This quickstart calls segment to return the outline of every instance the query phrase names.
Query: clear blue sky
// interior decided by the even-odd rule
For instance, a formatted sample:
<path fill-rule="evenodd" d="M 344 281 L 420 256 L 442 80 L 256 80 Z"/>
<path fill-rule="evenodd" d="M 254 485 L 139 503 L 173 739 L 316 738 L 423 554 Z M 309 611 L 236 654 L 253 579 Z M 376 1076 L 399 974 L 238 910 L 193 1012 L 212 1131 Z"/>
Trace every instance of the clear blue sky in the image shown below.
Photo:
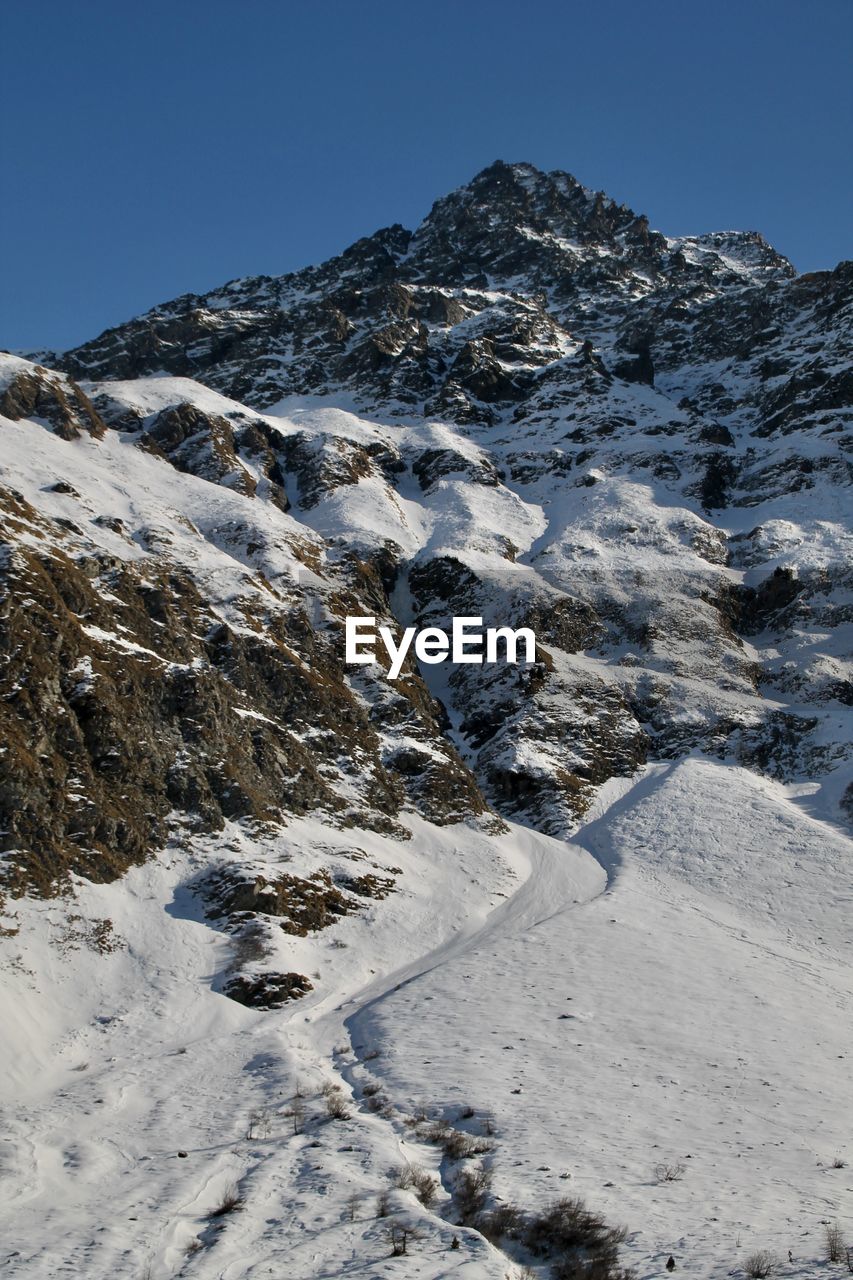
<path fill-rule="evenodd" d="M 0 12 L 2 136 L 0 166 L 3 267 L 0 283 L 0 347 L 70 346 L 163 300 L 250 273 L 281 273 L 330 256 L 362 235 L 395 221 L 414 227 L 436 199 L 497 158 L 563 169 L 649 215 L 653 226 L 673 235 L 724 228 L 759 229 L 802 270 L 826 267 L 853 253 L 851 172 L 853 0 L 364 0 L 3 0 Z"/>

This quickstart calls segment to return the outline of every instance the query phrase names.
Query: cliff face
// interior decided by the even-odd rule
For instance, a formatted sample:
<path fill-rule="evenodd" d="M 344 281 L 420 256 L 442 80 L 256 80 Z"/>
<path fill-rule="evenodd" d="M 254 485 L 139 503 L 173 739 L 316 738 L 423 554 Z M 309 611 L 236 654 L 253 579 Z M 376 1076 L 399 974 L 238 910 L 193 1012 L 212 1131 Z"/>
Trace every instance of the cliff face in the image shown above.
<path fill-rule="evenodd" d="M 150 431 L 104 439 L 103 423 L 84 442 L 65 416 L 68 404 L 88 403 L 78 387 L 39 367 L 5 357 L 15 381 L 37 388 L 42 422 L 5 419 L 5 454 L 23 488 L 0 488 L 3 683 L 0 794 L 3 814 L 4 878 L 12 892 L 62 888 L 70 871 L 97 880 L 111 879 L 164 843 L 175 824 L 216 831 L 226 819 L 245 819 L 260 832 L 294 814 L 319 811 L 332 826 L 357 826 L 407 836 L 395 816 L 408 803 L 437 824 L 477 816 L 486 809 L 476 783 L 443 733 L 444 713 L 410 663 L 404 681 L 392 686 L 372 668 L 351 681 L 344 667 L 341 634 L 346 613 L 374 614 L 393 625 L 381 576 L 384 566 L 327 544 L 282 512 L 283 491 L 262 477 L 244 485 L 231 441 L 233 468 L 211 468 L 231 424 L 185 401 L 156 415 Z M 186 458 L 172 459 L 156 429 L 166 419 L 193 424 Z"/>
<path fill-rule="evenodd" d="M 843 516 L 850 493 L 852 264 L 802 277 L 756 233 L 724 233 L 674 240 L 568 175 L 497 163 L 437 204 L 415 233 L 392 226 L 296 276 L 248 279 L 164 305 L 43 366 L 2 356 L 2 553 L 0 817 L 7 888 L 50 892 L 71 873 L 110 879 L 161 846 L 177 823 L 210 830 L 235 817 L 264 830 L 296 814 L 403 835 L 406 810 L 441 823 L 516 815 L 553 834 L 570 830 L 600 783 L 651 758 L 675 758 L 696 748 L 784 779 L 829 776 L 847 767 L 851 681 L 843 637 L 851 619 L 849 538 Z M 382 669 L 344 666 L 342 618 L 355 612 L 395 625 L 447 625 L 452 614 L 535 627 L 540 646 L 533 667 L 428 667 L 390 683 Z"/>

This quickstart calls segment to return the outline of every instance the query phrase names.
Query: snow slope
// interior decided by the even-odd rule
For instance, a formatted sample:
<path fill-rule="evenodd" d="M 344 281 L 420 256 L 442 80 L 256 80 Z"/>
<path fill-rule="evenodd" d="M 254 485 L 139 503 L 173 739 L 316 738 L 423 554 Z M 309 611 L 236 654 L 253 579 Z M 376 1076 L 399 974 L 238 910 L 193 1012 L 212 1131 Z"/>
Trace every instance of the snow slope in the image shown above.
<path fill-rule="evenodd" d="M 349 1018 L 352 1039 L 388 1046 L 380 1061 L 366 1064 L 407 1107 L 423 1105 L 452 1113 L 466 1104 L 491 1113 L 496 1135 L 497 1194 L 530 1208 L 570 1190 L 630 1229 L 627 1255 L 642 1276 L 657 1274 L 671 1251 L 689 1276 L 724 1276 L 757 1247 L 796 1257 L 783 1274 L 819 1274 L 823 1220 L 848 1219 L 853 1206 L 850 1170 L 830 1168 L 835 1156 L 850 1157 L 849 1117 L 853 1106 L 849 1034 L 853 1009 L 849 978 L 853 949 L 848 839 L 803 814 L 773 786 L 739 769 L 693 759 L 651 769 L 633 785 L 604 787 L 597 816 L 574 836 L 613 872 L 606 892 L 584 905 L 567 901 L 545 875 L 532 911 L 494 921 L 463 953 Z M 679 1181 L 660 1183 L 654 1173 L 657 1165 L 684 1166 Z"/>
<path fill-rule="evenodd" d="M 425 1232 L 406 1258 L 392 1261 L 374 1205 L 393 1165 L 421 1163 L 449 1182 L 452 1169 L 404 1123 L 418 1109 L 452 1118 L 473 1108 L 460 1127 L 476 1133 L 489 1114 L 496 1195 L 529 1207 L 571 1191 L 630 1229 L 626 1253 L 642 1277 L 656 1274 L 670 1251 L 688 1276 L 723 1276 L 757 1246 L 795 1255 L 782 1275 L 820 1276 L 821 1221 L 850 1218 L 850 1168 L 831 1168 L 834 1157 L 849 1157 L 851 964 L 849 841 L 771 784 L 741 769 L 691 758 L 603 788 L 595 813 L 569 846 L 514 826 L 506 837 L 416 823 L 409 846 L 358 831 L 357 842 L 381 860 L 402 862 L 407 890 L 340 924 L 333 943 L 320 934 L 296 941 L 294 960 L 318 978 L 315 992 L 285 1013 L 248 1011 L 206 989 L 205 977 L 228 966 L 228 947 L 182 885 L 221 849 L 178 848 L 114 886 L 79 885 L 80 916 L 111 919 L 124 945 L 107 956 L 93 955 L 58 903 L 23 903 L 3 985 L 4 1069 L 11 1072 L 17 1101 L 4 1107 L 5 1273 L 11 1275 L 262 1277 L 284 1273 L 297 1280 L 362 1271 L 369 1275 L 503 1277 L 516 1265 L 475 1232 L 457 1228 L 462 1248 L 449 1252 L 453 1214 L 444 1189 L 432 1212 L 397 1190 L 396 1205 Z M 328 1120 L 319 1090 L 324 1080 L 340 1083 L 353 1113 L 347 1121 Z M 308 823 L 288 829 L 287 852 L 298 858 L 329 829 Z M 245 1204 L 221 1220 L 206 1217 L 234 1182 Z M 305 1096 L 306 1130 L 294 1136 L 289 1112 L 296 1087 Z M 379 1083 L 391 1104 L 387 1116 L 365 1110 L 370 1083 Z M 658 1183 L 656 1165 L 684 1166 L 679 1181 Z M 247 1139 L 252 1112 L 267 1110 L 258 1137 Z M 707 809 L 718 790 L 728 801 Z"/>

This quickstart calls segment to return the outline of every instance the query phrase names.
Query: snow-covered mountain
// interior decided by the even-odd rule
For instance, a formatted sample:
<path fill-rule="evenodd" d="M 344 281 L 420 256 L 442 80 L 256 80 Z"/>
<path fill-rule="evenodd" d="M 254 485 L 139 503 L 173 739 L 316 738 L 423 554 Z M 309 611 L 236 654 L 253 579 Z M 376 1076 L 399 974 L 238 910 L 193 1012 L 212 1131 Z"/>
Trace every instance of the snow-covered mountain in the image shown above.
<path fill-rule="evenodd" d="M 802 277 L 755 232 L 672 239 L 568 175 L 499 162 L 439 202 L 415 233 L 391 226 L 318 267 L 182 297 L 65 354 L 0 355 L 0 518 L 2 522 L 2 993 L 11 1085 L 0 1166 L 12 1219 L 3 1256 L 9 1276 L 496 1276 L 657 1276 L 670 1253 L 688 1275 L 722 1276 L 768 1247 L 787 1275 L 819 1275 L 823 1226 L 850 1214 L 849 1041 L 853 681 L 851 677 L 851 263 Z M 403 678 L 344 662 L 344 619 L 366 614 L 391 627 L 448 625 L 453 615 L 535 629 L 534 665 L 405 666 Z M 576 1210 L 547 1215 L 549 1203 L 576 1196 L 628 1235 L 620 1245 Z M 232 1182 L 241 1205 L 211 1218 Z"/>

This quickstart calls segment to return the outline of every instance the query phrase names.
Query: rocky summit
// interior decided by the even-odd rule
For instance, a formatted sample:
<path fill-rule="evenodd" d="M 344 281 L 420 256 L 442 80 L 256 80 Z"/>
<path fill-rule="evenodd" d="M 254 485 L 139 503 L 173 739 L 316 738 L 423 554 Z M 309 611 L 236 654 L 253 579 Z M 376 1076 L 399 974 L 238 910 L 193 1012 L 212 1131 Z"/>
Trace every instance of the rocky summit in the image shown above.
<path fill-rule="evenodd" d="M 76 979 L 102 994 L 110 964 L 125 983 L 172 985 L 152 957 L 190 955 L 179 988 L 232 1010 L 327 1009 L 322 1001 L 363 990 L 343 1079 L 369 1118 L 368 1145 L 403 1107 L 365 1084 L 371 1048 L 410 1017 L 404 994 L 374 1008 L 376 972 L 405 981 L 417 955 L 447 943 L 449 964 L 487 917 L 538 929 L 561 904 L 594 903 L 631 856 L 685 867 L 684 831 L 699 845 L 689 891 L 700 894 L 720 852 L 756 822 L 773 840 L 736 865 L 760 899 L 776 853 L 792 886 L 811 859 L 840 867 L 853 810 L 853 540 L 849 527 L 853 430 L 853 262 L 802 276 L 754 230 L 669 238 L 632 210 L 564 173 L 499 161 L 435 204 L 417 230 L 388 226 L 326 262 L 289 275 L 239 279 L 203 295 L 186 294 L 66 352 L 0 356 L 0 921 L 16 981 L 50 983 L 40 940 L 88 957 Z M 450 629 L 454 616 L 535 631 L 534 663 L 427 666 L 409 653 L 398 681 L 382 666 L 344 663 L 345 620 L 371 616 L 378 626 Z M 444 1144 L 443 1176 L 467 1248 L 481 1249 L 479 1276 L 504 1276 L 507 1258 L 551 1257 L 506 1223 L 485 1231 L 483 1202 L 465 1215 L 458 1163 L 486 1139 L 471 1121 L 451 1130 L 446 1110 L 414 1118 L 409 1139 Z M 70 1236 L 62 1255 L 88 1276 L 120 1275 L 118 1243 L 94 1261 Z M 381 1088 L 426 1104 L 429 1085 L 395 1056 Z M 287 1092 L 265 1041 L 249 1071 Z M 732 802 L 732 824 L 706 849 L 702 825 Z M 604 948 L 632 973 L 643 966 L 613 929 Z M 704 941 L 716 982 L 732 981 L 724 945 Z M 528 962 L 510 949 L 499 989 L 509 992 Z M 46 1254 L 32 1271 L 12 1263 L 11 1276 L 59 1274 Z M 663 807 L 644 827 L 643 806 L 660 781 Z M 146 1194 L 135 1165 L 122 1215 Z M 677 935 L 681 915 L 665 892 L 657 906 Z M 303 1133 L 298 1087 L 284 1128 Z M 806 914 L 814 936 L 823 927 L 820 896 Z M 532 867 L 540 872 L 537 891 L 512 888 Z M 599 935 L 586 938 L 578 907 L 578 946 L 602 950 Z M 78 1033 L 62 1023 L 69 1070 Z M 601 1042 L 601 1072 L 618 1051 L 612 1038 Z M 620 816 L 627 795 L 639 806 L 633 826 Z M 562 1019 L 585 1014 L 560 993 Z M 361 937 L 350 968 L 336 954 Z M 331 1055 L 324 1030 L 309 1052 Z M 220 1248 L 208 1227 L 196 1249 Z"/>

